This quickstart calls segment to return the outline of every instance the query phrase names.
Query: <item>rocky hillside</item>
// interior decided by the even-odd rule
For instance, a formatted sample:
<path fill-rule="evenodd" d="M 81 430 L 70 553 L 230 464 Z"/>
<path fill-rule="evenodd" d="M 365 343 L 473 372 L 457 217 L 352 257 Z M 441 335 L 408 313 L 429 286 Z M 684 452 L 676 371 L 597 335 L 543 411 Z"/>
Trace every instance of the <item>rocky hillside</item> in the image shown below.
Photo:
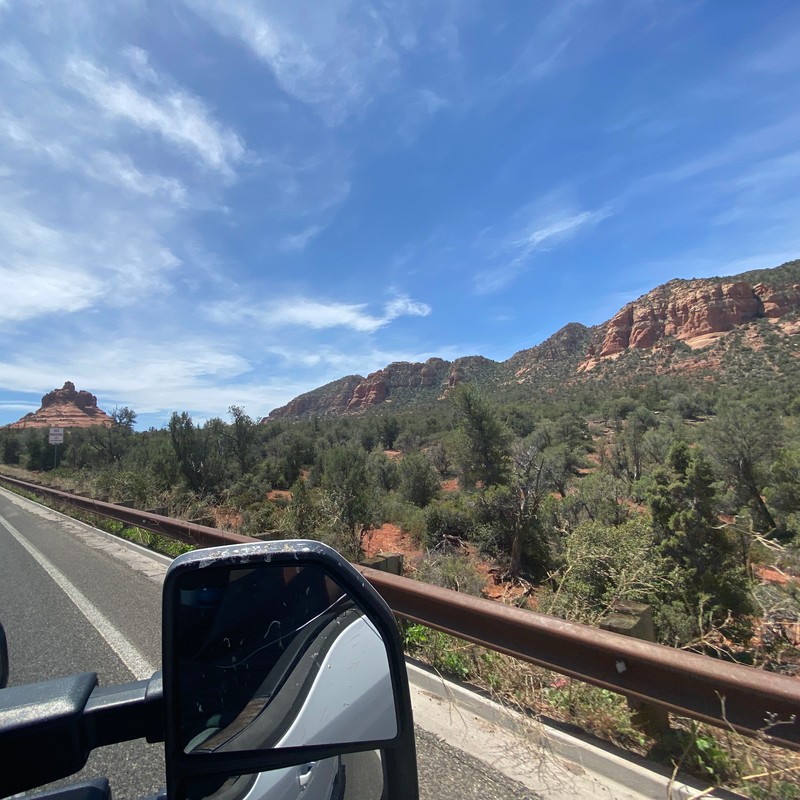
<path fill-rule="evenodd" d="M 465 380 L 482 383 L 495 382 L 501 377 L 507 377 L 507 371 L 501 364 L 480 356 L 470 356 L 451 362 L 434 357 L 423 363 L 395 362 L 365 378 L 359 375 L 348 376 L 297 397 L 285 406 L 273 410 L 267 419 L 292 418 L 314 415 L 326 415 L 358 412 L 383 404 L 398 406 L 433 401 L 445 396 L 447 391 Z"/>
<path fill-rule="evenodd" d="M 637 373 L 711 375 L 723 381 L 727 371 L 770 346 L 771 351 L 794 358 L 800 355 L 800 259 L 773 269 L 758 270 L 729 277 L 669 281 L 623 307 L 609 321 L 591 328 L 572 322 L 537 346 L 518 352 L 502 363 L 475 355 L 450 362 L 436 358 L 420 363 L 397 362 L 367 376 L 349 376 L 298 397 L 285 406 L 272 411 L 267 419 L 356 413 L 382 406 L 398 408 L 438 401 L 462 381 L 474 382 L 496 392 L 545 391 L 594 380 L 627 380 Z"/>
<path fill-rule="evenodd" d="M 59 427 L 70 428 L 82 428 L 97 425 L 111 426 L 112 418 L 98 407 L 96 396 L 84 390 L 77 391 L 73 383 L 67 380 L 62 388 L 53 390 L 42 397 L 41 406 L 36 412 L 29 413 L 16 422 L 7 426 L 14 429 Z"/>

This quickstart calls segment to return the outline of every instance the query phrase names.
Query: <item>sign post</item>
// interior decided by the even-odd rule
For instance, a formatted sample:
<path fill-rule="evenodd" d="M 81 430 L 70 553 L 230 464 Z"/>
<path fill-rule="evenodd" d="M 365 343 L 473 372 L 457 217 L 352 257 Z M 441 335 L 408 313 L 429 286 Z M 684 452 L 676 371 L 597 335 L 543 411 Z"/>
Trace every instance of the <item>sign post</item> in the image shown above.
<path fill-rule="evenodd" d="M 54 445 L 54 457 L 53 468 L 55 469 L 57 465 L 57 449 L 58 445 L 63 443 L 64 439 L 64 428 L 58 427 L 51 427 L 49 430 L 49 443 Z"/>

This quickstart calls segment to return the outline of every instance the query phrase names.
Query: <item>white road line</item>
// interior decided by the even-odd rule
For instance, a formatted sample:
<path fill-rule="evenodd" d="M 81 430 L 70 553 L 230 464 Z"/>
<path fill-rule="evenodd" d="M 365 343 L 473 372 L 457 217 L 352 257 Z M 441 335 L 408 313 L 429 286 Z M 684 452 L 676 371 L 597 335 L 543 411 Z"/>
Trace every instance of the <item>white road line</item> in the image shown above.
<path fill-rule="evenodd" d="M 30 544 L 10 522 L 0 515 L 0 523 L 43 568 L 99 633 L 137 680 L 143 680 L 151 677 L 156 669 L 147 660 L 79 589 L 72 584 L 67 577 L 38 550 Z"/>

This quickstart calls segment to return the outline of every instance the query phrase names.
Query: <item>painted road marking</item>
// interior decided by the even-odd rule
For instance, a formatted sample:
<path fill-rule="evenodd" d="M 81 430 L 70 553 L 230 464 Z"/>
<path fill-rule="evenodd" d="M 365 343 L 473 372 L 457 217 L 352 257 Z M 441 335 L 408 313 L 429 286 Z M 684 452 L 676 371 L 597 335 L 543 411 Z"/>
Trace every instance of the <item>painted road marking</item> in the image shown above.
<path fill-rule="evenodd" d="M 138 651 L 112 623 L 78 588 L 74 586 L 64 574 L 37 549 L 30 544 L 10 522 L 0 515 L 0 523 L 40 565 L 44 569 L 103 638 L 137 680 L 149 679 L 155 671 L 155 667 Z"/>

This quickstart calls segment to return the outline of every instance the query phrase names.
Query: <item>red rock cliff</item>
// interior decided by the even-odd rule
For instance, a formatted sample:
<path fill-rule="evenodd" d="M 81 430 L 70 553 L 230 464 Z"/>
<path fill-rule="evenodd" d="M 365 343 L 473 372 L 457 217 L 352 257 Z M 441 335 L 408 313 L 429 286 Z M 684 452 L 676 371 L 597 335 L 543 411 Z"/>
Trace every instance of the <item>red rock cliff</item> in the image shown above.
<path fill-rule="evenodd" d="M 450 363 L 438 358 L 432 358 L 424 363 L 394 362 L 383 369 L 372 373 L 355 388 L 347 406 L 347 411 L 354 411 L 376 405 L 388 399 L 391 393 L 398 390 L 431 389 L 438 387 L 446 376 Z"/>
<path fill-rule="evenodd" d="M 626 350 L 650 348 L 666 335 L 685 341 L 710 334 L 723 333 L 759 317 L 777 319 L 800 306 L 800 286 L 779 289 L 763 284 L 752 285 L 743 281 L 727 283 L 703 280 L 689 281 L 673 281 L 652 291 L 621 309 L 607 324 L 604 338 L 598 354 L 601 358 L 618 354 Z"/>

